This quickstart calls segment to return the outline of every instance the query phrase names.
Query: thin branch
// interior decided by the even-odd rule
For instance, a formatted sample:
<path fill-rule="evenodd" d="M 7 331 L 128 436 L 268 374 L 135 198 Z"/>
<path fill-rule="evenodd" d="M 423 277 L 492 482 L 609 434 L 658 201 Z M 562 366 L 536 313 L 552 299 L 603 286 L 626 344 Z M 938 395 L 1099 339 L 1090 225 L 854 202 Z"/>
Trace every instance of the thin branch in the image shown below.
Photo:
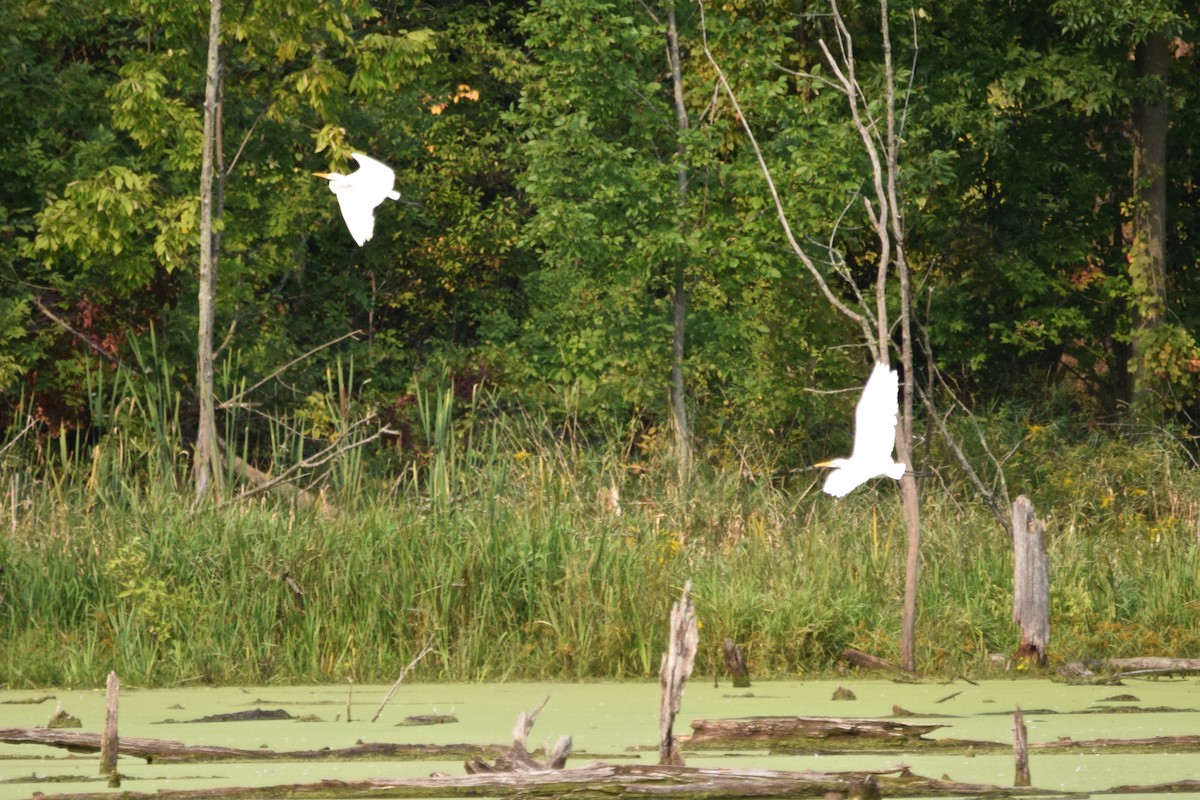
<path fill-rule="evenodd" d="M 91 349 L 110 362 L 119 367 L 126 366 L 119 358 L 106 351 L 88 335 L 75 329 L 68 323 L 49 310 L 42 302 L 39 296 L 33 295 L 31 299 L 40 312 L 52 322 L 81 340 Z"/>
<path fill-rule="evenodd" d="M 355 338 L 364 333 L 360 330 L 355 330 L 317 346 L 291 360 L 268 375 L 250 387 L 242 391 L 220 404 L 218 408 L 225 410 L 237 404 L 242 398 L 256 390 L 266 383 L 274 379 L 291 367 L 324 349 L 339 343 L 348 338 Z"/>
<path fill-rule="evenodd" d="M 348 435 L 341 436 L 338 441 L 315 454 L 292 465 L 277 476 L 271 478 L 240 494 L 241 499 L 265 492 L 290 480 L 295 473 L 321 466 L 352 450 L 357 449 L 385 435 L 398 435 L 399 432 L 384 426 L 365 438 L 347 442 Z M 370 415 L 352 425 L 347 434 L 373 420 L 375 415 Z"/>
<path fill-rule="evenodd" d="M 2 457 L 5 453 L 16 445 L 24 436 L 38 424 L 38 420 L 33 415 L 29 415 L 25 427 L 0 449 L 0 457 Z"/>
<path fill-rule="evenodd" d="M 259 114 L 245 134 L 238 148 L 228 166 L 223 172 L 223 177 L 227 178 L 231 175 L 238 161 L 254 131 L 257 126 L 264 118 L 269 109 L 271 104 L 269 103 Z"/>
<path fill-rule="evenodd" d="M 771 64 L 772 67 L 792 76 L 806 79 L 818 83 L 822 84 L 828 88 L 841 93 L 845 93 L 845 89 L 838 83 L 827 78 L 805 71 L 793 70 L 777 62 Z"/>
<path fill-rule="evenodd" d="M 432 651 L 435 636 L 431 633 L 422 649 L 417 655 L 402 671 L 400 675 L 384 697 L 377 710 L 371 720 L 373 724 L 379 717 L 387 703 L 389 702 L 401 683 L 407 675 L 428 653 Z"/>
<path fill-rule="evenodd" d="M 216 360 L 231 343 L 237 327 L 237 319 L 235 316 L 231 321 L 224 338 L 219 346 L 214 350 L 213 359 Z"/>
<path fill-rule="evenodd" d="M 851 308 L 833 293 L 824 277 L 794 236 L 771 172 L 751 127 L 723 71 L 709 47 L 704 12 L 704 0 L 698 0 L 701 22 L 700 26 L 703 50 L 714 70 L 721 86 L 728 97 L 750 143 L 773 200 L 785 236 L 793 251 L 812 276 L 828 302 L 846 317 L 860 326 L 867 341 L 875 340 L 868 319 Z"/>
<path fill-rule="evenodd" d="M 1011 506 L 1001 464 L 991 452 L 981 430 L 975 422 L 976 417 L 961 401 L 945 382 L 939 371 L 932 363 L 928 366 L 939 382 L 949 393 L 955 404 L 966 413 L 976 429 L 983 450 L 996 467 L 1000 490 L 1000 497 L 986 485 L 948 429 L 945 418 L 935 413 L 931 414 L 944 441 L 967 476 L 992 511 L 1000 525 L 1011 535 L 1012 531 L 1011 520 L 1007 511 Z M 923 403 L 929 410 L 933 411 L 933 399 L 922 389 L 918 389 Z"/>

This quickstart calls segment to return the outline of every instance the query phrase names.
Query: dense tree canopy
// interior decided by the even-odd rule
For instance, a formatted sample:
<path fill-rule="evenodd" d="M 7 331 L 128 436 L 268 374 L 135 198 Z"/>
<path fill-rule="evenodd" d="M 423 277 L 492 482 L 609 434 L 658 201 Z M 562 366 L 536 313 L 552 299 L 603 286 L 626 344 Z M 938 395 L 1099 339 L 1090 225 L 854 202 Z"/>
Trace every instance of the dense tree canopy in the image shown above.
<path fill-rule="evenodd" d="M 763 148 L 793 227 L 846 298 L 871 281 L 874 254 L 860 198 L 869 169 L 817 45 L 833 39 L 825 0 L 705 3 L 676 0 L 560 0 L 444 3 L 270 0 L 226 9 L 221 47 L 224 68 L 219 170 L 222 236 L 217 325 L 222 374 L 251 384 L 313 348 L 358 330 L 359 334 L 298 363 L 256 401 L 295 408 L 325 388 L 325 365 L 352 360 L 374 403 L 394 408 L 421 372 L 446 366 L 469 382 L 483 378 L 510 402 L 590 424 L 652 426 L 666 419 L 672 340 L 672 282 L 678 268 L 688 294 L 685 384 L 699 439 L 756 430 L 803 447 L 824 435 L 813 389 L 845 385 L 865 374 L 859 334 L 831 308 L 786 245 L 757 162 L 701 48 L 705 34 Z M 892 4 L 892 26 L 905 96 L 902 162 L 919 330 L 934 364 L 971 400 L 1066 398 L 1079 418 L 1119 411 L 1133 394 L 1132 374 L 1156 377 L 1157 414 L 1192 416 L 1200 396 L 1197 167 L 1200 95 L 1195 11 L 1180 0 Z M 31 413 L 54 428 L 87 429 L 89 372 L 134 362 L 152 336 L 185 400 L 194 377 L 199 163 L 208 5 L 203 2 L 16 0 L 1 5 L 0 122 L 0 424 L 14 425 Z M 1132 256 L 1140 197 L 1134 169 L 1138 105 L 1162 101 L 1167 111 L 1162 323 L 1141 338 L 1148 290 Z M 343 165 L 354 148 L 395 166 L 404 202 L 381 209 L 374 239 L 359 250 L 345 233 L 332 194 L 309 173 Z M 869 87 L 881 63 L 876 6 L 845 7 L 861 80 Z M 690 125 L 678 126 L 665 27 L 672 2 L 678 19 L 682 95 Z M 1139 49 L 1157 37 L 1167 44 L 1169 74 L 1150 79 L 1136 68 Z"/>

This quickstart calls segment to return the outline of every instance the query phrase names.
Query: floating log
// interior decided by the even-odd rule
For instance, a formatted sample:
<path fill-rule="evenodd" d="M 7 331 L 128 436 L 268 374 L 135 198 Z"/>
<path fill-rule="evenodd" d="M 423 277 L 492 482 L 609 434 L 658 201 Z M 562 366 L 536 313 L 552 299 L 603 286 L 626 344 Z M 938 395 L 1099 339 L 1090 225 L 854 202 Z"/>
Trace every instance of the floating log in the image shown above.
<path fill-rule="evenodd" d="M 924 735 L 946 726 L 938 724 L 916 724 L 882 720 L 815 717 L 753 717 L 740 719 L 696 720 L 692 722 L 693 735 L 681 739 L 688 750 L 755 748 L 767 747 L 773 751 L 856 751 L 868 749 L 894 750 L 937 745 L 939 740 L 924 739 Z"/>
<path fill-rule="evenodd" d="M 157 724 L 180 724 L 242 722 L 284 720 L 296 720 L 295 716 L 283 709 L 265 710 L 256 708 L 234 712 L 220 713 L 189 720 L 179 720 L 171 719 L 164 720 Z"/>
<path fill-rule="evenodd" d="M 280 752 L 264 749 L 245 749 L 205 745 L 188 745 L 174 740 L 122 737 L 119 742 L 119 755 L 144 759 L 148 763 L 207 762 L 226 761 L 303 760 L 455 760 L 471 758 L 495 758 L 509 751 L 508 746 L 459 744 L 439 745 L 381 743 L 361 743 L 348 748 Z M 62 748 L 74 753 L 98 753 L 101 748 L 101 734 L 86 732 L 34 728 L 30 729 L 0 729 L 0 742 L 8 744 L 35 744 Z"/>
<path fill-rule="evenodd" d="M 348 798 L 519 796 L 523 798 L 594 798 L 598 800 L 626 796 L 646 796 L 716 800 L 739 798 L 819 798 L 833 792 L 846 797 L 871 797 L 866 787 L 874 785 L 887 797 L 964 797 L 1063 796 L 1059 791 L 992 786 L 921 777 L 904 768 L 875 772 L 831 772 L 704 768 L 669 766 L 595 764 L 581 769 L 520 773 L 494 773 L 453 776 L 439 775 L 421 778 L 350 781 L 326 780 L 315 783 L 262 787 L 160 790 L 152 793 L 121 792 L 120 800 L 257 800 L 261 798 L 333 797 Z M 115 795 L 105 792 L 45 795 L 39 800 L 111 800 Z"/>
<path fill-rule="evenodd" d="M 1044 524 L 1036 518 L 1032 504 L 1023 494 L 1014 501 L 1012 516 L 1014 559 L 1013 620 L 1020 625 L 1020 641 L 1016 657 L 1031 660 L 1040 666 L 1045 666 L 1047 657 L 1046 648 L 1050 638 L 1049 621 L 1049 576 Z"/>
<path fill-rule="evenodd" d="M 924 736 L 946 725 L 905 723 L 889 720 L 813 717 L 755 717 L 742 719 L 694 720 L 692 737 L 678 737 L 680 745 L 687 750 L 766 750 L 776 753 L 802 753 L 891 752 L 902 750 L 946 753 L 967 751 L 976 753 L 1012 751 L 1012 743 L 946 738 L 931 739 Z M 1091 752 L 1129 753 L 1152 752 L 1167 753 L 1200 752 L 1200 734 L 1129 739 L 1110 739 L 1076 740 L 1065 738 L 1050 742 L 1030 743 L 1028 749 L 1046 753 Z"/>

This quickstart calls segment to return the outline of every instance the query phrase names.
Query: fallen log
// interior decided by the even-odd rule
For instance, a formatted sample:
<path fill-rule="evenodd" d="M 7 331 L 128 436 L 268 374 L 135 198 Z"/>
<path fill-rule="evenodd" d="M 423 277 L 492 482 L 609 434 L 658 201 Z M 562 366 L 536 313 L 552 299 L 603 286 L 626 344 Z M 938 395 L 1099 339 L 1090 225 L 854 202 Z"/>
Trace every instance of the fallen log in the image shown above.
<path fill-rule="evenodd" d="M 1067 736 L 1054 741 L 1029 744 L 1029 749 L 1034 750 L 1054 752 L 1102 751 L 1110 753 L 1173 753 L 1200 752 L 1200 735 L 1171 735 L 1130 739 L 1105 739 L 1075 740 Z"/>
<path fill-rule="evenodd" d="M 917 724 L 883 720 L 816 717 L 754 717 L 737 719 L 697 720 L 692 721 L 693 735 L 679 738 L 686 749 L 739 749 L 768 747 L 772 752 L 808 751 L 817 752 L 836 752 L 872 750 L 895 750 L 939 746 L 944 740 L 925 739 L 924 735 L 947 726 L 939 724 Z M 952 740 L 960 747 L 989 743 Z"/>
<path fill-rule="evenodd" d="M 594 764 L 586 768 L 525 773 L 494 773 L 402 779 L 378 779 L 359 781 L 324 780 L 316 783 L 261 787 L 162 790 L 152 793 L 121 792 L 120 800 L 256 800 L 260 798 L 297 797 L 357 798 L 362 797 L 486 797 L 558 798 L 568 794 L 575 799 L 602 800 L 645 795 L 698 800 L 722 800 L 726 798 L 816 798 L 833 792 L 847 796 L 863 796 L 864 787 L 877 783 L 880 793 L 889 797 L 969 796 L 974 797 L 1063 796 L 1063 792 L 963 783 L 914 775 L 904 768 L 877 772 L 827 772 L 679 767 L 667 765 L 620 765 Z M 113 800 L 110 792 L 44 795 L 40 800 Z"/>
<path fill-rule="evenodd" d="M 120 737 L 118 755 L 144 759 L 148 763 L 287 760 L 449 760 L 495 758 L 508 752 L 509 748 L 503 745 L 360 743 L 348 748 L 280 752 L 264 749 L 246 749 L 205 745 L 190 745 L 171 740 L 127 737 Z M 26 729 L 0 729 L 0 742 L 8 744 L 35 744 L 62 748 L 74 753 L 99 753 L 102 745 L 101 734 L 41 728 Z"/>
<path fill-rule="evenodd" d="M 841 659 L 854 666 L 867 669 L 876 669 L 894 672 L 909 678 L 916 678 L 916 673 L 878 657 L 855 649 L 851 648 L 842 652 Z"/>
<path fill-rule="evenodd" d="M 884 720 L 808 717 L 758 717 L 754 718 L 692 721 L 693 736 L 679 737 L 681 746 L 686 750 L 766 750 L 772 753 L 872 753 L 901 751 L 951 753 L 960 752 L 983 753 L 1011 751 L 1012 743 L 946 738 L 926 738 L 925 734 L 946 726 L 935 724 L 915 724 Z M 1085 751 L 1115 753 L 1173 753 L 1200 752 L 1200 735 L 1174 735 L 1133 739 L 1110 739 L 1074 740 L 1068 737 L 1048 742 L 1030 743 L 1027 748 L 1048 754 Z"/>
<path fill-rule="evenodd" d="M 1200 673 L 1200 659 L 1176 658 L 1148 656 L 1144 657 L 1101 659 L 1093 659 L 1071 662 L 1058 668 L 1058 674 L 1069 679 L 1080 680 L 1090 683 L 1110 683 L 1128 677 L 1136 677 L 1177 674 L 1181 675 Z"/>

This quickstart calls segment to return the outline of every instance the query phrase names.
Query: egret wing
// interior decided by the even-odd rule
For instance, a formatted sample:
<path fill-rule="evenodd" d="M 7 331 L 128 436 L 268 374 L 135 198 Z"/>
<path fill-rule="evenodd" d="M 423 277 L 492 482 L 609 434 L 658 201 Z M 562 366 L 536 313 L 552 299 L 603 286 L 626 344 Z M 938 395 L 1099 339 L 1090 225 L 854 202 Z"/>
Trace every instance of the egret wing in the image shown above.
<path fill-rule="evenodd" d="M 895 433 L 898 417 L 898 373 L 882 363 L 876 363 L 868 380 L 856 409 L 855 436 L 851 460 L 869 463 L 885 460 L 890 463 L 895 441 Z"/>
<path fill-rule="evenodd" d="M 355 242 L 360 246 L 372 238 L 374 226 L 374 209 L 378 202 L 370 202 L 368 198 L 357 192 L 344 190 L 337 192 L 337 197 L 344 220 Z"/>
<path fill-rule="evenodd" d="M 823 485 L 823 491 L 835 497 L 842 497 L 863 483 L 867 478 L 848 469 L 838 467 L 833 469 L 828 475 Z"/>
<path fill-rule="evenodd" d="M 391 168 L 379 161 L 361 153 L 353 153 L 352 156 L 359 165 L 359 169 L 353 174 L 356 189 L 360 190 L 365 198 L 371 202 L 371 207 L 379 205 L 385 198 L 399 199 L 399 194 L 393 190 L 395 178 L 394 172 Z"/>

